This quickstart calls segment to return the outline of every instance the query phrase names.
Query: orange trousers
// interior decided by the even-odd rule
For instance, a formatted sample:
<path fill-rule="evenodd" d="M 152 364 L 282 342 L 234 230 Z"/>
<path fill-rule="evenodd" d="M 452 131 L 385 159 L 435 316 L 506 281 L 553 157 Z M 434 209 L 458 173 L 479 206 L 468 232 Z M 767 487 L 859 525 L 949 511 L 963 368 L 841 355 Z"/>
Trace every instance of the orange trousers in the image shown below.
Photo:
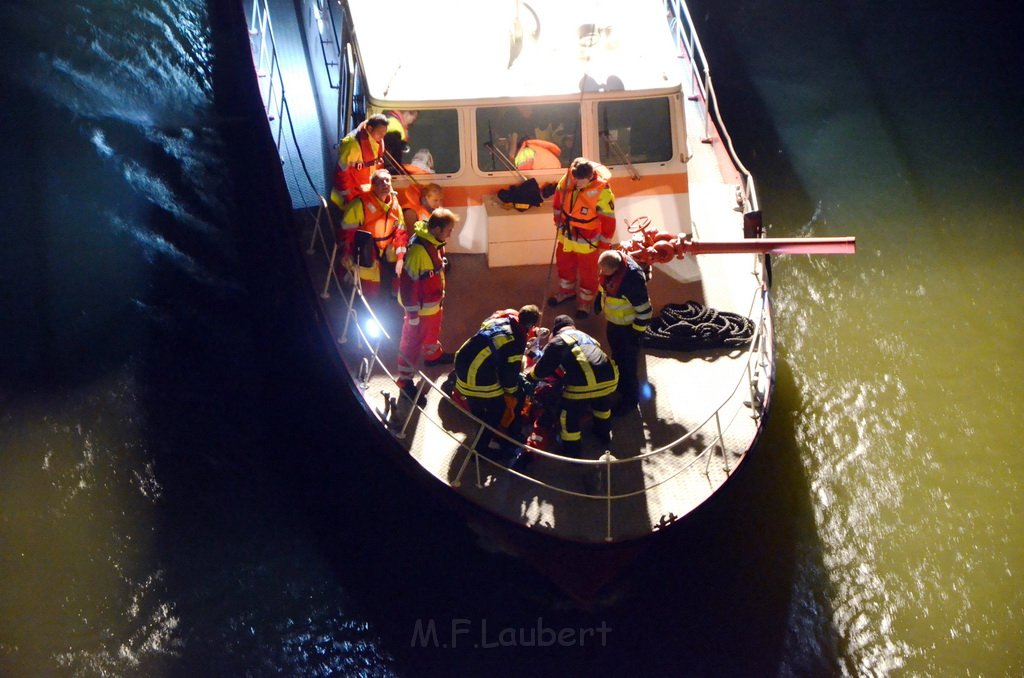
<path fill-rule="evenodd" d="M 442 347 L 439 339 L 443 310 L 441 308 L 437 313 L 425 316 L 419 316 L 418 324 L 410 324 L 408 314 L 404 316 L 399 349 L 398 364 L 398 382 L 400 386 L 412 381 L 421 365 L 422 360 L 428 360 L 438 358 L 442 353 Z"/>
<path fill-rule="evenodd" d="M 599 248 L 589 253 L 571 252 L 564 252 L 563 243 L 559 240 L 556 250 L 556 264 L 559 281 L 559 291 L 565 293 L 573 293 L 577 295 L 577 302 L 580 307 L 589 307 L 595 298 L 600 282 L 598 266 Z"/>

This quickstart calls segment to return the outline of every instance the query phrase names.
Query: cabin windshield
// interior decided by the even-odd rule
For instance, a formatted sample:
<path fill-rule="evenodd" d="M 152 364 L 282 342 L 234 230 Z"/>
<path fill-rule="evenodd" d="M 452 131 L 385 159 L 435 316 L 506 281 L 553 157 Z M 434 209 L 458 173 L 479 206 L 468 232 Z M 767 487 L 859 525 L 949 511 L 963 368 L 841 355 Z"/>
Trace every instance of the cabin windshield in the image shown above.
<path fill-rule="evenodd" d="M 579 103 L 523 105 L 481 108 L 476 111 L 477 157 L 478 169 L 484 172 L 511 171 L 511 167 L 501 156 L 505 157 L 518 169 L 554 169 L 567 167 L 572 160 L 581 154 L 580 138 L 581 120 Z"/>
<path fill-rule="evenodd" d="M 609 166 L 631 163 L 665 162 L 673 157 L 669 100 L 663 97 L 649 99 L 599 102 L 598 107 L 600 162 Z"/>
<path fill-rule="evenodd" d="M 439 109 L 435 110 L 419 110 L 383 111 L 391 120 L 385 142 L 388 152 L 410 172 L 421 173 L 455 174 L 460 170 L 460 158 L 458 114 L 456 109 Z M 406 139 L 402 139 L 400 129 L 404 129 Z"/>

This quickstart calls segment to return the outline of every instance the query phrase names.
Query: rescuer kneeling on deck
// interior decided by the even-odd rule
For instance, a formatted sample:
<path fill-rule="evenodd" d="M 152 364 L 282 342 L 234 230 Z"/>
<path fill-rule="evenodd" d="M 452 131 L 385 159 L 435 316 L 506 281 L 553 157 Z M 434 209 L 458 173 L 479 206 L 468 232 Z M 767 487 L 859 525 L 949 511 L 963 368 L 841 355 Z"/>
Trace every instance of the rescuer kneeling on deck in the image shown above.
<path fill-rule="evenodd" d="M 517 311 L 512 309 L 497 311 L 484 321 L 479 330 L 462 345 L 455 355 L 456 390 L 464 396 L 473 414 L 494 429 L 508 428 L 515 421 L 520 399 L 520 375 L 527 335 L 540 319 L 540 312 L 536 305 L 526 305 Z M 476 450 L 484 453 L 493 437 L 491 430 L 485 427 L 477 443 Z"/>
<path fill-rule="evenodd" d="M 565 456 L 581 457 L 581 419 L 588 408 L 593 412 L 593 432 L 604 445 L 611 441 L 611 412 L 608 397 L 615 392 L 618 381 L 618 368 L 602 349 L 598 341 L 575 327 L 573 319 L 566 315 L 558 315 L 553 322 L 551 339 L 544 349 L 543 354 L 527 377 L 533 380 L 540 380 L 554 374 L 560 369 L 564 371 L 560 416 L 561 451 Z"/>

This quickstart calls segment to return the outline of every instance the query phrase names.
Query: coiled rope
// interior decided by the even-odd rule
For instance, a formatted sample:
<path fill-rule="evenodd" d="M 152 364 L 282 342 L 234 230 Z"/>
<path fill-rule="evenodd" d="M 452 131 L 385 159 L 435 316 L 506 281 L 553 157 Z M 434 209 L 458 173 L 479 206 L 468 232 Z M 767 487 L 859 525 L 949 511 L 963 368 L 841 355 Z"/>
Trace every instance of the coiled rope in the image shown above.
<path fill-rule="evenodd" d="M 685 351 L 719 348 L 735 348 L 747 345 L 753 336 L 754 324 L 749 318 L 735 313 L 716 310 L 695 301 L 689 301 L 682 304 L 671 303 L 666 305 L 645 331 L 642 341 L 649 348 Z"/>

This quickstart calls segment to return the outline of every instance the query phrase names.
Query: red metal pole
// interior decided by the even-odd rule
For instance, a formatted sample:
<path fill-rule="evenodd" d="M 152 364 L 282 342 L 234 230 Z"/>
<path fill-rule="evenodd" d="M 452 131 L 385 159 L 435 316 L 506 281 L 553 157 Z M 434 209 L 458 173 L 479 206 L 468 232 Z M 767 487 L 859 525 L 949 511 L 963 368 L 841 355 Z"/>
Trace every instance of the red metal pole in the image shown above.
<path fill-rule="evenodd" d="M 721 254 L 744 253 L 783 254 L 854 254 L 856 250 L 856 238 L 852 236 L 844 237 L 796 238 L 770 238 L 746 239 L 731 241 L 690 241 L 681 243 L 681 248 L 687 254 Z"/>

